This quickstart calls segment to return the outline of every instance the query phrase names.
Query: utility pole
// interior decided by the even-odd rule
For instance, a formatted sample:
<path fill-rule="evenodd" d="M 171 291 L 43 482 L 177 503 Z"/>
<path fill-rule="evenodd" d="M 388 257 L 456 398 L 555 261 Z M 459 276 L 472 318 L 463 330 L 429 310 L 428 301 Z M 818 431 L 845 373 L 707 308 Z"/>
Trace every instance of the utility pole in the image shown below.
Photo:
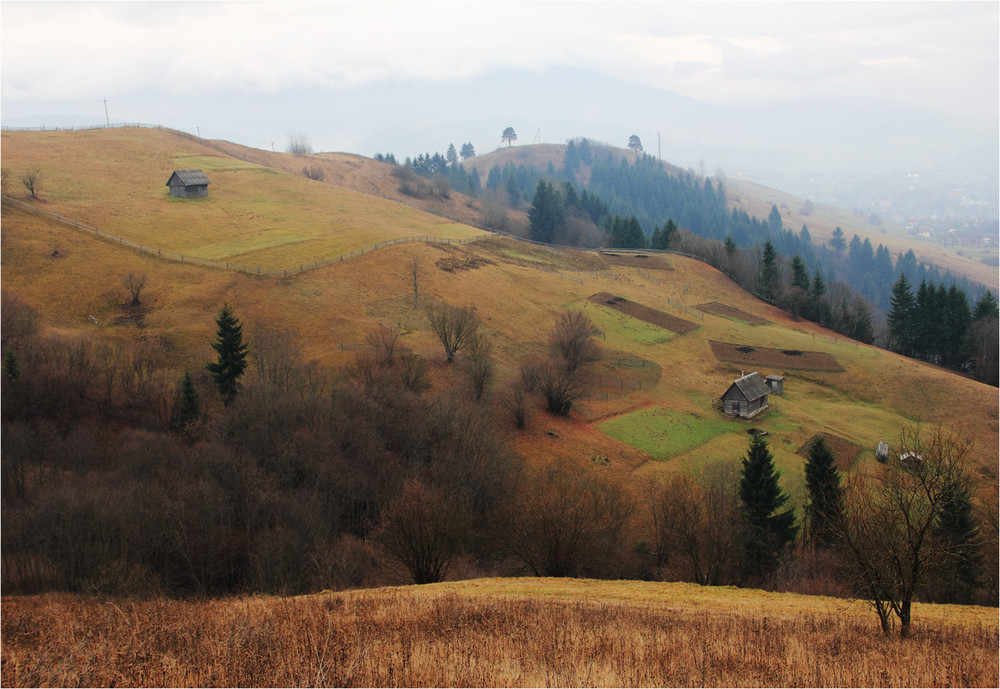
<path fill-rule="evenodd" d="M 200 124 L 196 124 L 196 127 L 198 138 L 202 138 L 200 136 Z"/>
<path fill-rule="evenodd" d="M 657 134 L 658 142 L 658 158 L 661 163 L 662 163 L 662 153 L 661 144 L 660 133 L 658 130 Z"/>
<path fill-rule="evenodd" d="M 110 121 L 108 111 L 107 99 L 106 97 L 104 98 L 104 102 L 106 113 L 106 119 L 107 127 L 110 128 Z"/>

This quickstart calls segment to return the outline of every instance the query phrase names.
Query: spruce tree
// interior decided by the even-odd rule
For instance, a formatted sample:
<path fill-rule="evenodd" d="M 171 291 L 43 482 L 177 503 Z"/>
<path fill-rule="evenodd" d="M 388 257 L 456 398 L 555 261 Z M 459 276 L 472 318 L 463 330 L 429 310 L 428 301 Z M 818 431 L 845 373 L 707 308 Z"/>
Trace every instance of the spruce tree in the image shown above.
<path fill-rule="evenodd" d="M 941 567 L 942 580 L 938 592 L 941 602 L 967 604 L 971 603 L 978 583 L 981 560 L 978 542 L 978 530 L 968 488 L 960 484 L 952 484 L 946 488 L 943 494 L 933 535 L 943 544 L 946 555 Z"/>
<path fill-rule="evenodd" d="M 835 464 L 834 456 L 821 435 L 809 446 L 808 457 L 805 467 L 806 484 L 809 496 L 807 511 L 809 518 L 809 535 L 818 547 L 830 548 L 834 543 L 835 530 L 843 518 L 843 500 L 840 471 Z"/>
<path fill-rule="evenodd" d="M 914 320 L 915 313 L 914 306 L 915 302 L 906 276 L 901 274 L 899 278 L 893 287 L 890 301 L 891 307 L 887 319 L 893 343 L 892 350 L 910 357 L 913 353 L 914 333 L 915 335 Z"/>
<path fill-rule="evenodd" d="M 176 424 L 179 429 L 183 429 L 190 423 L 196 420 L 200 413 L 200 401 L 190 371 L 185 371 L 180 388 L 180 397 L 176 417 Z"/>
<path fill-rule="evenodd" d="M 739 492 L 745 523 L 743 547 L 744 575 L 753 578 L 759 578 L 767 575 L 776 567 L 785 549 L 796 537 L 799 528 L 795 521 L 794 508 L 779 511 L 788 501 L 788 496 L 780 489 L 772 455 L 763 437 L 755 436 L 750 443 L 747 456 L 742 459 L 742 470 Z"/>
<path fill-rule="evenodd" d="M 770 301 L 773 297 L 778 283 L 777 251 L 769 239 L 764 246 L 760 270 L 760 290 L 761 294 L 765 299 Z"/>
<path fill-rule="evenodd" d="M 557 238 L 561 237 L 566 224 L 566 214 L 564 202 L 560 191 L 543 179 L 538 182 L 530 209 L 528 213 L 530 224 L 530 235 L 533 240 L 544 243 L 553 243 Z"/>
<path fill-rule="evenodd" d="M 217 326 L 217 341 L 211 344 L 218 356 L 217 362 L 209 362 L 206 367 L 212 375 L 224 402 L 228 406 L 233 401 L 240 388 L 239 379 L 247 368 L 247 346 L 242 339 L 242 325 L 228 305 L 224 304 L 216 320 Z"/>

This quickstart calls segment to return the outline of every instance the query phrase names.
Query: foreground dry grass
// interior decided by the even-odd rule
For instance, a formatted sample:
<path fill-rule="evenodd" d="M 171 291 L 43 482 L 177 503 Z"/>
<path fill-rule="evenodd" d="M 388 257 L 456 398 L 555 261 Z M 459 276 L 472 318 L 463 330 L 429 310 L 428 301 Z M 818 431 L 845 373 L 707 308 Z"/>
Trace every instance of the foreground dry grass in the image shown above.
<path fill-rule="evenodd" d="M 885 639 L 863 607 L 832 599 L 666 584 L 523 579 L 474 581 L 291 598 L 256 597 L 215 601 L 112 601 L 55 596 L 3 599 L 2 683 L 6 685 L 93 686 L 436 686 L 998 686 L 996 610 L 923 605 L 915 614 L 915 636 L 909 640 Z"/>

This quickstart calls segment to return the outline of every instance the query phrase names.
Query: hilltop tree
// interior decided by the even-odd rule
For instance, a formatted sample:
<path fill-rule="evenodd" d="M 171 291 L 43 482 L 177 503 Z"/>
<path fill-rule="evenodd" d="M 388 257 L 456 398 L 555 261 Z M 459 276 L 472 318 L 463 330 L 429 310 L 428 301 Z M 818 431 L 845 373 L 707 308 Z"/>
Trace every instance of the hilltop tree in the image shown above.
<path fill-rule="evenodd" d="M 795 539 L 798 529 L 795 523 L 794 508 L 779 511 L 788 501 L 788 496 L 780 489 L 772 455 L 763 437 L 755 436 L 751 441 L 747 455 L 742 460 L 742 470 L 739 491 L 745 523 L 743 550 L 744 574 L 749 577 L 759 578 L 769 574 L 778 564 L 787 546 Z"/>
<path fill-rule="evenodd" d="M 453 166 L 457 165 L 458 161 L 458 154 L 456 148 L 453 143 L 449 143 L 449 145 L 445 155 L 445 159 L 449 165 Z"/>
<path fill-rule="evenodd" d="M 460 154 L 463 161 L 467 159 L 475 156 L 476 154 L 475 148 L 471 142 L 467 142 L 461 145 Z"/>
<path fill-rule="evenodd" d="M 634 134 L 629 137 L 628 146 L 631 149 L 635 152 L 637 156 L 644 151 L 640 138 Z"/>
<path fill-rule="evenodd" d="M 810 497 L 806 510 L 809 520 L 809 535 L 818 547 L 828 548 L 834 545 L 836 531 L 843 516 L 843 499 L 840 473 L 835 463 L 835 458 L 821 435 L 809 447 L 805 470 L 806 486 Z"/>
<path fill-rule="evenodd" d="M 217 329 L 217 339 L 212 345 L 218 356 L 217 362 L 209 362 L 206 366 L 212 376 L 224 402 L 228 406 L 234 400 L 240 388 L 239 380 L 247 366 L 246 356 L 248 347 L 242 340 L 242 325 L 228 305 L 224 304 L 216 319 Z"/>
<path fill-rule="evenodd" d="M 517 136 L 513 127 L 508 126 L 503 131 L 501 139 L 508 144 L 508 148 L 511 146 L 513 141 L 517 140 Z"/>
<path fill-rule="evenodd" d="M 298 154 L 311 154 L 313 149 L 308 137 L 303 132 L 293 131 L 288 134 L 288 142 L 286 148 L 287 152 Z"/>

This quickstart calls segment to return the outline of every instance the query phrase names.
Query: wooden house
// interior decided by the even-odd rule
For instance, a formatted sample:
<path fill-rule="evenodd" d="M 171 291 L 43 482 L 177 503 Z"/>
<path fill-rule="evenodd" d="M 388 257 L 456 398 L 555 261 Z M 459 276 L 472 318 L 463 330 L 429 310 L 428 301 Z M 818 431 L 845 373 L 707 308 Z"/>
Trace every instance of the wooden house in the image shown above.
<path fill-rule="evenodd" d="M 765 377 L 765 382 L 772 394 L 783 394 L 783 389 L 784 377 L 776 374 L 772 374 Z"/>
<path fill-rule="evenodd" d="M 768 395 L 771 390 L 756 371 L 741 377 L 733 382 L 721 398 L 725 413 L 744 418 L 751 418 L 768 408 Z"/>
<path fill-rule="evenodd" d="M 171 196 L 189 198 L 207 196 L 208 191 L 207 187 L 210 182 L 206 175 L 200 170 L 195 169 L 193 170 L 174 170 L 166 184 L 169 187 Z"/>

